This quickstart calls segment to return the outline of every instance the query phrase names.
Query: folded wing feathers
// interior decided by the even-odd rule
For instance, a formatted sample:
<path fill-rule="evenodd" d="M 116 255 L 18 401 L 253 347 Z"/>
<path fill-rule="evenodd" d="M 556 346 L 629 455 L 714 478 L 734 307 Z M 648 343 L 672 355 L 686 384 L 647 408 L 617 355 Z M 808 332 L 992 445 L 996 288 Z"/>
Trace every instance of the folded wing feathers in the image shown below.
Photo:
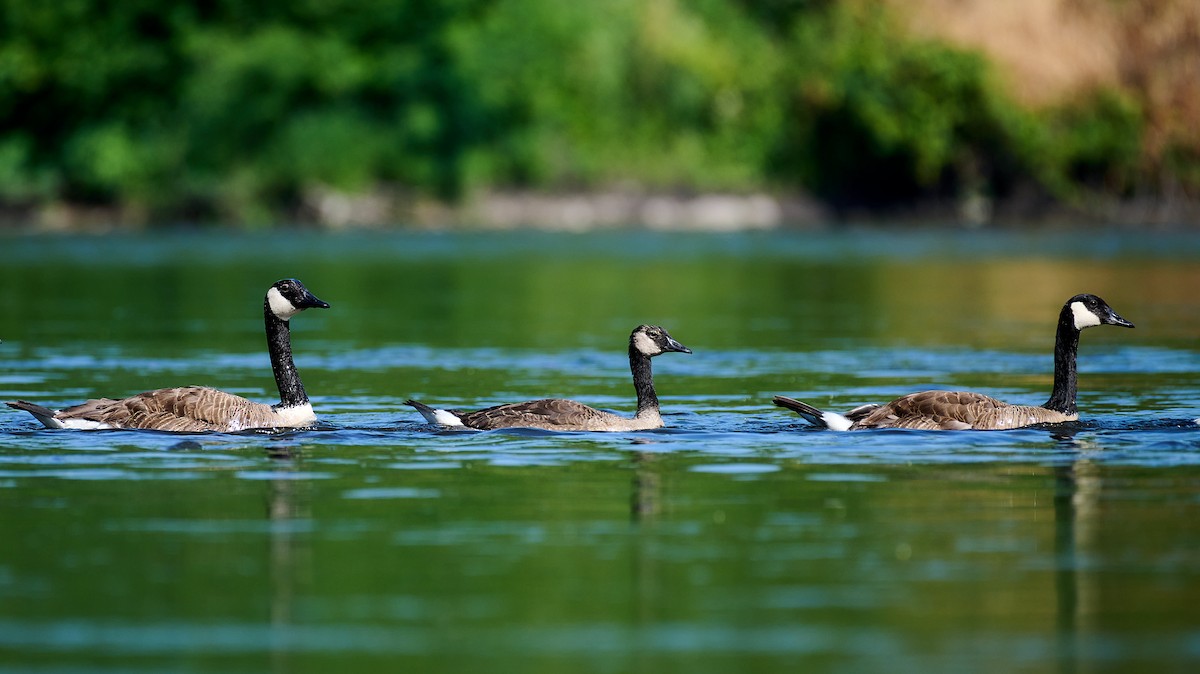
<path fill-rule="evenodd" d="M 1042 423 L 1057 423 L 1077 418 L 1041 407 L 1008 404 L 985 395 L 971 392 L 941 391 L 928 391 L 907 395 L 878 408 L 856 421 L 855 428 L 902 428 L 936 430 L 963 430 L 967 429 L 996 430 L 1022 427 Z"/>
<path fill-rule="evenodd" d="M 877 404 L 865 404 L 854 408 L 844 414 L 843 416 L 851 421 L 858 421 L 868 416 L 872 413 L 879 409 L 883 405 Z"/>
<path fill-rule="evenodd" d="M 151 391 L 120 400 L 97 399 L 60 411 L 59 419 L 78 418 L 102 422 L 112 427 L 180 431 L 235 431 L 253 428 L 273 427 L 278 425 L 278 417 L 270 406 L 207 387 L 184 387 Z"/>
<path fill-rule="evenodd" d="M 526 402 L 502 405 L 463 414 L 461 418 L 466 426 L 481 430 L 518 427 L 565 431 L 572 430 L 637 430 L 662 426 L 661 416 L 650 419 L 628 418 L 595 409 L 575 401 L 563 399 L 540 399 Z"/>

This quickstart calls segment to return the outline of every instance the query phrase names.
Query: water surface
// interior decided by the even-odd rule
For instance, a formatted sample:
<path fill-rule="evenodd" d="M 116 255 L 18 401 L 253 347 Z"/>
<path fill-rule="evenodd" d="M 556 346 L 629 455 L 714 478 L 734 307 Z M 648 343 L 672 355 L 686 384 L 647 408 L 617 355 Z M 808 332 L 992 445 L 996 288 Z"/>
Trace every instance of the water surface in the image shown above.
<path fill-rule="evenodd" d="M 49 432 L 15 409 L 0 412 L 0 671 L 422 671 L 773 672 L 782 670 L 924 672 L 1194 671 L 1200 660 L 1200 392 L 1200 263 L 1200 236 L 855 231 L 701 236 L 627 232 L 586 235 L 502 234 L 191 234 L 103 238 L 7 238 L 0 241 L 0 399 L 25 398 L 51 407 L 171 385 L 208 384 L 267 402 L 275 395 L 262 335 L 261 296 L 277 278 L 296 276 L 333 308 L 305 313 L 292 322 L 296 361 L 323 423 L 318 429 L 280 433 Z M 819 432 L 768 401 L 779 392 L 837 410 L 926 388 L 966 388 L 1037 405 L 1049 395 L 1054 321 L 1064 299 L 1084 290 L 1101 295 L 1138 329 L 1096 328 L 1081 336 L 1079 423 L 1006 432 Z M 635 407 L 624 347 L 633 326 L 658 322 L 694 351 L 654 360 L 667 429 L 614 434 L 442 431 L 425 426 L 405 398 L 466 408 L 554 395 L 628 413 Z"/>

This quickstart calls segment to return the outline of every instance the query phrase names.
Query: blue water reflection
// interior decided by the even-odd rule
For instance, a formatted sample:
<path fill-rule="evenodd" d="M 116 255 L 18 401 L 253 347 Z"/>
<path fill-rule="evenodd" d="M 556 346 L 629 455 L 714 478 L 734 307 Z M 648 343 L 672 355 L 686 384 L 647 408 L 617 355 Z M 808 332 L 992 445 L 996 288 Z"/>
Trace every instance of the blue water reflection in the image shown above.
<path fill-rule="evenodd" d="M 276 241 L 285 261 L 260 261 L 246 242 L 196 234 L 185 240 L 5 240 L 0 279 L 10 289 L 38 275 L 37 297 L 9 296 L 0 357 L 0 399 L 27 398 L 53 406 L 169 385 L 205 383 L 266 402 L 273 394 L 261 330 L 261 276 L 299 276 L 334 309 L 294 327 L 296 361 L 323 422 L 316 429 L 275 433 L 48 432 L 14 409 L 0 415 L 0 672 L 211 671 L 451 671 L 774 672 L 783 670 L 929 672 L 1189 671 L 1200 665 L 1197 626 L 1200 497 L 1200 298 L 1200 239 L 1191 237 L 883 234 L 866 247 L 859 233 L 676 237 L 632 233 L 585 236 L 406 235 Z M 1014 402 L 1041 404 L 1049 394 L 1054 314 L 1064 298 L 1085 288 L 1103 294 L 1138 330 L 1084 335 L 1080 350 L 1080 422 L 1003 432 L 822 432 L 769 402 L 782 393 L 838 410 L 926 388 L 972 388 Z M 410 396 L 464 409 L 555 394 L 630 415 L 635 404 L 624 343 L 632 326 L 650 319 L 668 326 L 695 354 L 654 363 L 667 428 L 639 433 L 589 434 L 516 429 L 482 432 L 432 428 L 402 402 Z M 117 291 L 102 303 L 78 300 L 99 271 Z M 169 308 L 134 291 L 149 284 L 170 299 Z M 213 306 L 213 296 L 237 298 L 236 306 Z M 586 287 L 588 302 L 561 293 Z M 496 290 L 518 288 L 501 304 Z"/>

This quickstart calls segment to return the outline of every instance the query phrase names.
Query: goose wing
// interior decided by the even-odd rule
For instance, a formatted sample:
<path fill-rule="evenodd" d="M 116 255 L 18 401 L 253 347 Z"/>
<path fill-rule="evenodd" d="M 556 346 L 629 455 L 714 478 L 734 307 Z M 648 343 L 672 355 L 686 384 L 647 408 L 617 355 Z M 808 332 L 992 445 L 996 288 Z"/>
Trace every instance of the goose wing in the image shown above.
<path fill-rule="evenodd" d="M 94 399 L 61 411 L 55 416 L 60 420 L 82 419 L 117 428 L 149 429 L 169 431 L 233 431 L 279 425 L 274 410 L 269 406 L 209 387 L 182 387 L 150 391 L 123 399 Z"/>
<path fill-rule="evenodd" d="M 855 428 L 902 428 L 936 430 L 991 429 L 1002 427 L 995 425 L 997 418 L 1003 416 L 1003 411 L 1014 407 L 994 398 L 979 393 L 948 391 L 925 391 L 904 396 L 877 408 L 856 421 Z"/>
<path fill-rule="evenodd" d="M 482 430 L 517 427 L 540 428 L 554 430 L 593 430 L 603 425 L 606 420 L 615 416 L 575 401 L 563 399 L 541 399 L 524 402 L 501 405 L 459 415 L 465 426 Z"/>
<path fill-rule="evenodd" d="M 883 406 L 879 404 L 864 404 L 850 410 L 843 415 L 852 422 L 862 420 Z"/>

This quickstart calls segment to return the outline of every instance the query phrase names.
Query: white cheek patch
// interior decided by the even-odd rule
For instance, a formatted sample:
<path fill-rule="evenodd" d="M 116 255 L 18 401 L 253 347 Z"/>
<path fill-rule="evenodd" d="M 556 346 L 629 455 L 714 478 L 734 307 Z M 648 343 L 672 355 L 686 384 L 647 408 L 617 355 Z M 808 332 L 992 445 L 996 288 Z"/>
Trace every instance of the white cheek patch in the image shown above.
<path fill-rule="evenodd" d="M 1074 318 L 1074 327 L 1078 330 L 1101 325 L 1101 319 L 1080 302 L 1073 302 L 1071 306 Z"/>
<path fill-rule="evenodd" d="M 280 319 L 286 321 L 301 311 L 296 307 L 279 292 L 277 288 L 272 287 L 268 291 L 267 295 L 268 303 L 272 312 Z"/>
<path fill-rule="evenodd" d="M 644 333 L 640 332 L 634 336 L 634 345 L 643 354 L 650 356 L 656 355 L 662 352 L 658 344 Z"/>

